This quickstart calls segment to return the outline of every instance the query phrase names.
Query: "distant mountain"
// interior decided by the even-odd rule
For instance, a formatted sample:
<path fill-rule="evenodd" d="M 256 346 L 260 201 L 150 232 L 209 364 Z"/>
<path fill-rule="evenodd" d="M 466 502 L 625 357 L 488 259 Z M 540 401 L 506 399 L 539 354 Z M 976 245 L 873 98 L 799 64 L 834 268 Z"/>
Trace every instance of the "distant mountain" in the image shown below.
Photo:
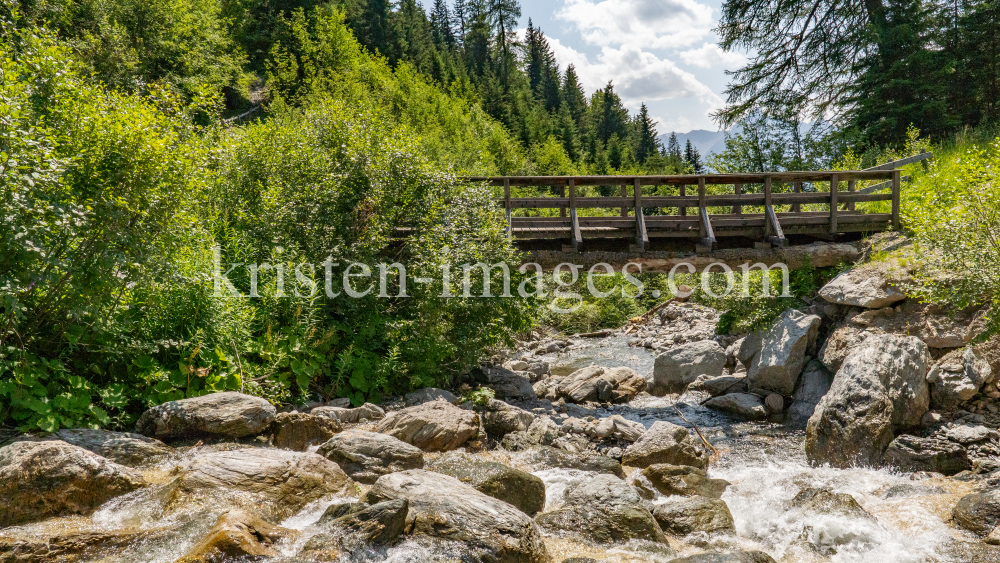
<path fill-rule="evenodd" d="M 710 153 L 717 153 L 725 150 L 725 136 L 728 131 L 712 131 L 699 129 L 684 133 L 677 132 L 676 135 L 683 151 L 683 149 L 689 139 L 703 158 L 707 157 Z M 659 136 L 659 139 L 665 146 L 670 136 L 670 132 Z M 734 131 L 731 128 L 729 132 Z"/>

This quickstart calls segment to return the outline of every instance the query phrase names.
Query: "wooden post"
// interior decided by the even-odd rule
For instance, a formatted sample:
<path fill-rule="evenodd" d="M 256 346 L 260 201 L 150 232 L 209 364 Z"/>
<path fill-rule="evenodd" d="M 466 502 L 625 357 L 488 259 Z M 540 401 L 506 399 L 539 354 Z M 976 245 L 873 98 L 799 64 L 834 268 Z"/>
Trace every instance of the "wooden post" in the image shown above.
<path fill-rule="evenodd" d="M 627 184 L 621 184 L 621 196 L 623 200 L 627 197 Z M 620 217 L 627 217 L 628 215 L 627 206 L 623 205 L 620 209 Z"/>
<path fill-rule="evenodd" d="M 701 217 L 707 217 L 707 210 L 705 204 L 706 188 L 704 176 L 699 176 L 698 181 L 698 189 L 699 213 Z M 704 238 L 707 236 L 707 230 L 703 220 L 700 225 L 700 236 Z"/>
<path fill-rule="evenodd" d="M 802 181 L 794 181 L 793 184 L 793 193 L 801 193 L 802 189 Z M 792 203 L 790 211 L 793 212 L 801 212 L 801 204 L 797 203 Z"/>
<path fill-rule="evenodd" d="M 504 177 L 504 194 L 506 215 L 508 235 L 512 238 L 512 222 L 511 218 L 512 216 L 510 182 L 509 177 Z"/>
<path fill-rule="evenodd" d="M 838 230 L 838 209 L 839 205 L 838 200 L 838 186 L 839 182 L 837 174 L 832 174 L 830 181 L 830 234 L 836 234 Z"/>
<path fill-rule="evenodd" d="M 572 178 L 568 180 L 569 188 L 569 199 L 570 211 L 572 244 L 575 251 L 579 251 L 582 244 L 582 236 L 579 225 L 576 207 L 575 180 Z"/>
<path fill-rule="evenodd" d="M 901 191 L 901 170 L 893 170 L 892 179 L 892 229 L 898 231 L 900 230 L 900 213 Z"/>
<path fill-rule="evenodd" d="M 683 205 L 678 208 L 678 214 L 681 216 L 686 216 L 686 206 Z M 680 189 L 680 197 L 686 197 L 686 185 L 681 184 Z"/>
<path fill-rule="evenodd" d="M 852 195 L 856 190 L 856 180 L 852 179 L 848 181 L 848 190 Z M 852 212 L 856 210 L 855 207 L 855 203 L 853 200 L 847 203 L 847 210 Z"/>
<path fill-rule="evenodd" d="M 640 252 L 644 252 L 648 244 L 648 238 L 644 223 L 644 216 L 641 204 L 641 184 L 639 178 L 634 178 L 634 185 L 635 210 L 636 228 L 636 243 Z"/>
<path fill-rule="evenodd" d="M 770 176 L 766 176 L 764 182 L 765 215 L 768 211 L 772 209 L 772 196 L 771 192 L 772 186 Z M 772 232 L 771 223 L 766 216 L 765 217 L 764 225 L 765 233 L 765 237 L 771 236 Z"/>
<path fill-rule="evenodd" d="M 566 186 L 560 186 L 560 198 L 565 200 L 566 194 Z M 560 205 L 560 217 L 565 218 L 566 216 L 566 209 L 565 205 Z M 572 182 L 572 180 L 569 181 Z"/>
<path fill-rule="evenodd" d="M 738 203 L 732 206 L 732 214 L 738 214 L 736 215 L 742 214 L 742 206 Z M 742 194 L 742 184 L 737 182 L 734 186 L 734 194 L 738 196 Z"/>

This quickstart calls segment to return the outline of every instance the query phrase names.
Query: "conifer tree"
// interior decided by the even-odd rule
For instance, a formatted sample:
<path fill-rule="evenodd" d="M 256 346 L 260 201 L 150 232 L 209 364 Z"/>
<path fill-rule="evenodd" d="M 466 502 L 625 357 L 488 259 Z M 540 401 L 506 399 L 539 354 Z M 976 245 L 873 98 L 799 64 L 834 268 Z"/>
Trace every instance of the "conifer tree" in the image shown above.
<path fill-rule="evenodd" d="M 684 154 L 684 162 L 689 166 L 693 173 L 698 174 L 702 173 L 703 169 L 703 166 L 701 162 L 701 157 L 696 147 L 694 147 L 689 138 L 686 143 Z"/>
<path fill-rule="evenodd" d="M 639 164 L 645 164 L 649 157 L 659 154 L 660 143 L 657 138 L 655 123 L 649 115 L 647 106 L 642 102 L 639 113 L 635 117 L 637 134 L 637 140 L 634 151 L 636 160 Z"/>
<path fill-rule="evenodd" d="M 683 162 L 683 156 L 680 144 L 675 132 L 672 131 L 665 149 L 666 156 L 676 159 L 677 163 Z"/>

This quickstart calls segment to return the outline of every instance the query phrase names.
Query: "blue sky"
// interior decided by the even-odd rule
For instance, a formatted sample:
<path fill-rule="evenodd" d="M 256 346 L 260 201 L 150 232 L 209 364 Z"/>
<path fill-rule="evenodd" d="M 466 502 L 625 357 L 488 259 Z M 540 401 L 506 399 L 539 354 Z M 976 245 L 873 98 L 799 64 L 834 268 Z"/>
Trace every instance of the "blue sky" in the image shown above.
<path fill-rule="evenodd" d="M 644 100 L 662 133 L 706 129 L 714 131 L 718 128 L 707 114 L 723 105 L 723 94 L 727 81 L 725 69 L 738 69 L 746 60 L 742 54 L 722 52 L 717 45 L 718 38 L 712 31 L 720 16 L 721 0 L 537 0 L 522 3 L 521 27 L 526 27 L 529 17 L 548 37 L 561 68 L 572 62 L 589 94 L 612 79 L 627 106 L 634 111 Z"/>

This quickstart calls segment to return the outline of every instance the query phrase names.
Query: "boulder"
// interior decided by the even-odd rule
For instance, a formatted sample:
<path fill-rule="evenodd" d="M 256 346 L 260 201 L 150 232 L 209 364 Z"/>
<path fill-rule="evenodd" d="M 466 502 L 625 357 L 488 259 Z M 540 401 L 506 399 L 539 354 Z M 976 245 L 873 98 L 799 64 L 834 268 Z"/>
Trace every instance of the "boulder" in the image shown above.
<path fill-rule="evenodd" d="M 308 503 L 333 495 L 356 495 L 354 484 L 337 464 L 317 454 L 266 448 L 247 448 L 236 450 L 201 453 L 182 462 L 175 470 L 175 477 L 164 487 L 162 494 L 168 505 L 168 510 L 187 508 L 198 502 L 212 507 L 221 505 L 244 509 L 270 521 L 281 521 L 299 511 Z"/>
<path fill-rule="evenodd" d="M 0 449 L 0 508 L 0 528 L 67 514 L 88 514 L 106 501 L 146 485 L 143 477 L 137 470 L 115 463 L 88 450 L 60 441 L 17 441 Z"/>
<path fill-rule="evenodd" d="M 928 411 L 929 397 L 926 375 L 930 358 L 927 346 L 916 337 L 881 335 L 868 338 L 845 360 L 829 391 L 817 406 L 807 425 L 805 450 L 812 463 L 828 463 L 837 467 L 877 464 L 886 448 L 900 429 L 919 425 L 923 414 Z"/>
<path fill-rule="evenodd" d="M 308 540 L 298 554 L 298 558 L 310 561 L 340 561 L 345 553 L 350 553 L 372 546 L 390 545 L 398 540 L 404 532 L 409 505 L 407 499 L 398 499 L 370 505 L 366 503 L 355 503 L 331 505 L 319 521 L 319 525 L 328 530 L 315 535 Z"/>
<path fill-rule="evenodd" d="M 954 521 L 958 526 L 982 536 L 988 536 L 1000 523 L 1000 489 L 992 489 L 986 491 L 967 495 L 961 498 L 953 509 L 952 515 Z"/>
<path fill-rule="evenodd" d="M 707 407 L 749 420 L 765 420 L 768 416 L 768 410 L 761 398 L 756 395 L 745 393 L 733 393 L 712 398 L 702 404 Z"/>
<path fill-rule="evenodd" d="M 731 393 L 744 393 L 748 391 L 746 384 L 746 375 L 745 373 L 738 375 L 723 375 L 714 377 L 706 375 L 699 376 L 691 383 L 687 387 L 688 391 L 696 391 L 705 392 L 714 397 Z"/>
<path fill-rule="evenodd" d="M 478 413 L 459 408 L 445 401 L 434 401 L 390 413 L 374 427 L 374 431 L 390 435 L 424 450 L 441 452 L 455 449 L 478 437 L 480 422 Z"/>
<path fill-rule="evenodd" d="M 972 469 L 972 461 L 963 447 L 948 440 L 929 438 L 923 438 L 907 435 L 900 435 L 893 440 L 885 451 L 883 457 L 884 463 L 904 471 L 912 472 L 923 471 L 941 473 L 947 476 L 953 475 L 961 471 Z"/>
<path fill-rule="evenodd" d="M 406 394 L 404 397 L 407 406 L 413 406 L 436 400 L 444 400 L 455 405 L 459 402 L 459 398 L 449 391 L 437 388 L 424 388 Z"/>
<path fill-rule="evenodd" d="M 253 515 L 238 509 L 231 509 L 220 515 L 212 528 L 204 538 L 187 551 L 185 555 L 175 561 L 175 563 L 213 563 L 232 560 L 241 560 L 245 558 L 277 557 L 281 554 L 274 548 L 274 544 L 283 539 L 296 536 L 297 532 L 273 525 Z"/>
<path fill-rule="evenodd" d="M 603 418 L 597 423 L 594 429 L 595 436 L 602 439 L 612 437 L 628 442 L 634 442 L 640 438 L 645 432 L 645 426 L 638 422 L 630 421 L 619 415 L 611 415 L 613 416 Z"/>
<path fill-rule="evenodd" d="M 853 349 L 859 345 L 868 335 L 864 330 L 851 326 L 839 326 L 828 335 L 818 353 L 818 360 L 832 373 L 836 373 L 840 368 L 843 362 Z"/>
<path fill-rule="evenodd" d="M 571 453 L 566 451 L 550 447 L 541 446 L 532 448 L 525 451 L 518 456 L 519 460 L 536 471 L 557 468 L 574 469 L 612 475 L 623 479 L 625 476 L 621 463 L 609 457 L 592 452 Z"/>
<path fill-rule="evenodd" d="M 639 495 L 621 479 L 607 474 L 601 474 L 593 477 L 573 482 L 565 490 L 562 505 L 558 508 L 540 515 L 535 519 L 545 531 L 568 533 L 588 541 L 605 544 L 635 539 L 666 543 L 663 533 L 650 512 L 645 508 Z"/>
<path fill-rule="evenodd" d="M 715 340 L 702 340 L 669 348 L 655 358 L 653 372 L 653 381 L 649 391 L 653 395 L 660 396 L 670 393 L 680 393 L 701 374 L 717 377 L 722 375 L 727 362 L 725 350 Z"/>
<path fill-rule="evenodd" d="M 536 416 L 530 412 L 495 399 L 490 399 L 486 405 L 481 410 L 480 415 L 487 434 L 491 439 L 500 440 L 509 433 L 521 431 L 528 431 Z"/>
<path fill-rule="evenodd" d="M 697 554 L 672 560 L 671 563 L 778 563 L 769 555 L 760 551 L 739 551 L 737 552 L 722 553 L 710 552 Z"/>
<path fill-rule="evenodd" d="M 506 449 L 510 451 L 520 451 L 540 445 L 545 446 L 553 445 L 560 436 L 560 427 L 546 415 L 541 415 L 535 417 L 527 431 L 510 433 L 501 440 L 501 445 Z"/>
<path fill-rule="evenodd" d="M 709 478 L 706 471 L 695 467 L 666 464 L 655 464 L 633 474 L 634 484 L 637 488 L 648 485 L 664 496 L 701 496 L 719 499 L 730 484 L 727 480 Z"/>
<path fill-rule="evenodd" d="M 927 374 L 927 381 L 930 387 L 931 407 L 946 410 L 953 410 L 963 403 L 973 398 L 982 386 L 991 379 L 992 373 L 989 363 L 972 347 L 952 351 L 940 358 L 930 369 Z"/>
<path fill-rule="evenodd" d="M 751 391 L 765 391 L 787 396 L 792 394 L 805 363 L 805 357 L 815 346 L 821 319 L 815 315 L 808 315 L 793 309 L 788 309 L 781 314 L 761 336 L 761 348 L 748 367 L 747 383 Z"/>
<path fill-rule="evenodd" d="M 604 402 L 626 402 L 634 398 L 638 393 L 646 390 L 647 382 L 645 378 L 633 370 L 627 367 L 606 368 L 601 366 L 592 365 L 576 371 L 565 377 L 560 381 L 557 391 L 559 395 L 565 398 L 567 402 L 580 403 L 589 401 Z"/>
<path fill-rule="evenodd" d="M 832 385 L 834 375 L 821 362 L 814 360 L 807 363 L 792 394 L 792 403 L 788 410 L 788 419 L 795 426 L 804 428 L 815 410 L 816 406 L 827 393 Z"/>
<path fill-rule="evenodd" d="M 545 507 L 545 484 L 540 478 L 500 463 L 488 461 L 468 454 L 457 452 L 450 452 L 427 466 L 428 470 L 454 477 L 487 495 L 511 504 L 529 516 L 533 516 Z"/>
<path fill-rule="evenodd" d="M 485 554 L 478 560 L 499 563 L 549 563 L 550 559 L 538 527 L 532 519 L 509 504 L 486 495 L 450 476 L 417 469 L 386 475 L 378 479 L 362 500 L 371 504 L 393 500 L 404 499 L 410 503 L 406 519 L 407 534 L 415 536 L 424 535 L 464 543 L 471 551 Z"/>
<path fill-rule="evenodd" d="M 866 519 L 873 522 L 877 520 L 859 504 L 849 493 L 834 493 L 828 490 L 815 488 L 806 488 L 797 493 L 790 504 L 790 508 L 796 508 L 807 513 L 839 516 L 854 519 Z"/>
<path fill-rule="evenodd" d="M 174 527 L 144 529 L 130 528 L 122 530 L 85 530 L 68 529 L 64 526 L 45 526 L 27 533 L 12 533 L 0 534 L 0 561 L 7 563 L 75 563 L 85 561 L 105 561 L 107 554 L 125 555 L 117 560 L 130 561 L 127 557 L 129 548 L 146 543 L 166 544 L 175 540 L 178 529 Z"/>
<path fill-rule="evenodd" d="M 354 480 L 362 483 L 371 484 L 384 474 L 411 469 L 419 469 L 424 467 L 423 452 L 417 447 L 385 434 L 352 429 L 339 433 L 320 446 L 316 453 L 338 464 L 343 471 Z"/>
<path fill-rule="evenodd" d="M 735 527 L 731 512 L 725 502 L 719 499 L 697 496 L 676 496 L 666 497 L 664 502 L 653 505 L 653 515 L 657 522 L 664 531 L 679 535 L 685 535 L 697 532 L 735 534 Z"/>
<path fill-rule="evenodd" d="M 385 417 L 385 411 L 377 405 L 366 403 L 361 406 L 356 408 L 348 408 L 332 406 L 328 406 L 313 408 L 309 413 L 313 415 L 328 417 L 342 424 L 350 424 L 371 421 L 380 420 Z"/>
<path fill-rule="evenodd" d="M 538 398 L 528 377 L 501 367 L 491 367 L 483 370 L 488 386 L 495 391 L 495 398 L 506 401 L 521 401 L 525 402 L 536 401 Z"/>
<path fill-rule="evenodd" d="M 944 434 L 949 440 L 963 444 L 969 444 L 982 441 L 990 437 L 993 433 L 990 429 L 981 425 L 962 424 L 948 427 Z"/>
<path fill-rule="evenodd" d="M 92 429 L 62 429 L 52 435 L 50 439 L 58 439 L 68 443 L 88 450 L 121 465 L 135 466 L 159 462 L 172 456 L 174 450 L 158 440 L 134 433 Z"/>
<path fill-rule="evenodd" d="M 855 269 L 843 273 L 837 276 L 820 289 L 819 296 L 832 303 L 840 305 L 848 305 L 874 309 L 882 308 L 905 299 L 905 295 L 891 286 L 882 275 L 875 271 L 859 269 Z"/>
<path fill-rule="evenodd" d="M 754 332 L 739 340 L 735 355 L 737 361 L 743 366 L 748 369 L 752 364 L 754 360 L 761 351 L 763 344 L 763 332 Z M 737 343 L 734 343 L 733 347 L 737 347 Z"/>
<path fill-rule="evenodd" d="M 645 432 L 641 438 L 627 448 L 623 454 L 622 464 L 642 468 L 655 464 L 664 463 L 675 465 L 686 465 L 703 469 L 707 469 L 709 461 L 708 456 L 701 447 L 690 435 L 686 428 L 664 421 L 657 421 Z"/>
<path fill-rule="evenodd" d="M 539 399 L 545 399 L 551 401 L 557 401 L 559 398 L 558 389 L 561 378 L 555 377 L 547 377 L 536 381 L 533 385 L 533 390 Z"/>
<path fill-rule="evenodd" d="M 218 435 L 237 438 L 257 434 L 266 429 L 276 417 L 276 408 L 264 399 L 235 392 L 223 392 L 163 403 L 151 408 L 141 415 L 136 425 L 136 432 L 159 439 L 178 438 L 206 435 Z"/>
<path fill-rule="evenodd" d="M 327 417 L 310 414 L 298 413 L 278 413 L 271 427 L 272 444 L 276 447 L 296 451 L 305 451 L 311 446 L 325 442 L 342 430 L 341 426 L 337 421 Z"/>

